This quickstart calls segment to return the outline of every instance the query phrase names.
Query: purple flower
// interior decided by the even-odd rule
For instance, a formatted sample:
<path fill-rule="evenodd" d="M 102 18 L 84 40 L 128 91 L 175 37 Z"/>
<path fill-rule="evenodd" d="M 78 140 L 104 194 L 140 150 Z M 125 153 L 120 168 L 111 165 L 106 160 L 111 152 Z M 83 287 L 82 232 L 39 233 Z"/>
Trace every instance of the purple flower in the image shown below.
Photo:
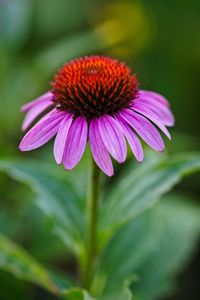
<path fill-rule="evenodd" d="M 127 153 L 126 140 L 129 144 L 132 151 L 136 159 L 140 162 L 143 160 L 143 151 L 139 137 L 143 139 L 150 147 L 157 151 L 163 151 L 164 147 L 164 142 L 157 128 L 159 128 L 170 140 L 170 133 L 165 126 L 173 126 L 174 122 L 174 118 L 169 106 L 168 102 L 164 97 L 157 93 L 149 91 L 140 90 L 136 76 L 131 74 L 130 69 L 123 63 L 110 58 L 99 56 L 92 56 L 74 60 L 65 65 L 59 70 L 52 83 L 52 89 L 37 99 L 24 105 L 21 110 L 27 113 L 22 126 L 22 130 L 26 130 L 39 115 L 48 109 L 50 111 L 39 120 L 26 134 L 22 140 L 19 147 L 21 151 L 29 151 L 37 148 L 43 145 L 55 136 L 54 149 L 54 153 L 55 159 L 58 164 L 62 163 L 67 170 L 74 168 L 79 162 L 84 152 L 87 142 L 88 142 L 94 159 L 99 168 L 109 176 L 113 176 L 113 166 L 110 155 L 120 163 L 125 161 Z"/>

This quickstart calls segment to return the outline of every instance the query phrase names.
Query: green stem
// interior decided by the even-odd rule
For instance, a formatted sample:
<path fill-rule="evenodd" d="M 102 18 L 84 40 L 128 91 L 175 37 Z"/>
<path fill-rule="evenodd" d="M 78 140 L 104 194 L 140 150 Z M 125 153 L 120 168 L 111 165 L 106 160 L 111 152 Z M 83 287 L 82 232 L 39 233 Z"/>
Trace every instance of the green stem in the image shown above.
<path fill-rule="evenodd" d="M 99 194 L 100 188 L 99 190 L 100 180 L 100 170 L 93 160 L 92 159 L 91 172 L 88 202 L 88 230 L 87 251 L 87 256 L 85 274 L 84 279 L 85 287 L 88 289 L 90 285 L 91 281 L 92 273 L 92 269 L 96 259 L 97 249 L 97 232 L 98 216 Z"/>

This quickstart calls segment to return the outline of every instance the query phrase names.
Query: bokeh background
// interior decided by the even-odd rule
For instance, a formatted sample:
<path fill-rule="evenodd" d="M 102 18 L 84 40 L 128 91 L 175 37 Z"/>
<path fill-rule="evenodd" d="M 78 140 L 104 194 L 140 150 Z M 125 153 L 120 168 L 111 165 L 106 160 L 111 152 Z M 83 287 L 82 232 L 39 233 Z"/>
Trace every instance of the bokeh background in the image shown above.
<path fill-rule="evenodd" d="M 4 157 L 11 155 L 40 158 L 46 160 L 52 160 L 51 146 L 45 146 L 39 151 L 22 154 L 18 152 L 18 144 L 22 134 L 20 129 L 23 116 L 19 111 L 21 105 L 35 98 L 49 89 L 49 84 L 55 71 L 64 63 L 75 57 L 93 54 L 104 54 L 120 59 L 126 62 L 138 76 L 142 88 L 154 90 L 164 95 L 170 100 L 171 106 L 176 118 L 176 125 L 172 132 L 173 140 L 167 147 L 169 152 L 181 152 L 190 150 L 194 151 L 200 148 L 199 128 L 200 112 L 200 4 L 199 0 L 171 0 L 165 1 L 149 0 L 20 0 L 0 0 L 0 155 Z M 1 173 L 0 178 L 0 231 L 18 242 L 39 259 L 45 262 L 51 262 L 64 268 L 66 252 L 65 248 L 55 236 L 51 247 L 46 246 L 52 238 L 49 232 L 51 226 L 32 205 L 33 196 L 29 189 L 20 185 Z M 169 299 L 180 300 L 188 299 L 193 300 L 200 299 L 199 279 L 200 275 L 200 259 L 198 248 L 187 268 L 178 277 L 181 288 L 177 289 Z M 24 300 L 29 293 L 31 299 L 53 299 L 47 294 L 28 285 L 1 271 L 0 276 L 0 300 L 15 299 Z M 195 175 L 189 179 L 185 180 L 176 188 L 198 201 L 200 192 L 199 176 Z"/>

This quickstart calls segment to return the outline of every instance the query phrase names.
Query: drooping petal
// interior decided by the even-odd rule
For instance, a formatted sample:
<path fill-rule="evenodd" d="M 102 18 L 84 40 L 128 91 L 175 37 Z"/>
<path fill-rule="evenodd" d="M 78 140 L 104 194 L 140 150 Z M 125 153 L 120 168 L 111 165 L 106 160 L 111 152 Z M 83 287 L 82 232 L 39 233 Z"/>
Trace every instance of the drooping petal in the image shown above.
<path fill-rule="evenodd" d="M 84 152 L 86 145 L 87 142 L 88 126 L 86 119 L 86 118 L 81 116 L 74 120 L 72 123 L 67 136 L 65 148 L 63 157 L 63 161 L 65 168 L 69 170 L 73 168 L 77 165 L 81 158 Z"/>
<path fill-rule="evenodd" d="M 58 132 L 55 139 L 54 146 L 54 156 L 57 163 L 60 164 L 62 161 L 65 147 L 67 135 L 68 135 L 69 129 L 73 120 L 72 115 L 67 113 L 66 114 L 66 115 L 60 124 L 58 130 Z"/>
<path fill-rule="evenodd" d="M 38 116 L 46 109 L 52 105 L 51 101 L 41 101 L 41 102 L 36 104 L 31 108 L 30 109 L 27 113 L 25 118 L 22 124 L 22 130 L 25 131 Z"/>
<path fill-rule="evenodd" d="M 98 120 L 97 118 L 93 118 L 90 124 L 89 131 L 89 141 L 92 154 L 95 161 L 99 167 L 106 175 L 111 176 L 114 174 L 112 162 L 108 152 L 103 142 L 99 131 L 98 124 Z"/>
<path fill-rule="evenodd" d="M 115 117 L 120 123 L 123 130 L 124 134 L 126 137 L 133 153 L 134 154 L 136 159 L 140 162 L 143 160 L 144 156 L 143 149 L 140 141 L 136 134 L 133 131 L 130 127 L 128 123 L 119 115 L 116 115 Z"/>
<path fill-rule="evenodd" d="M 169 106 L 169 102 L 168 101 L 165 97 L 158 93 L 151 91 L 145 90 L 141 90 L 140 89 L 139 94 L 142 96 L 153 99 L 165 105 L 165 106 Z"/>
<path fill-rule="evenodd" d="M 36 125 L 29 130 L 23 138 L 18 148 L 22 151 L 29 151 L 37 148 L 43 145 L 49 141 L 56 133 L 58 129 L 60 123 L 65 115 L 65 113 L 64 112 L 60 112 L 55 109 L 49 113 L 42 118 Z"/>
<path fill-rule="evenodd" d="M 136 113 L 129 109 L 123 109 L 120 113 L 120 114 L 133 128 L 141 137 L 148 145 L 157 151 L 163 151 L 164 149 L 164 143 L 160 134 L 157 129 L 153 126 L 151 122 L 149 121 L 144 117 Z"/>
<path fill-rule="evenodd" d="M 159 117 L 153 112 L 149 109 L 143 105 L 137 104 L 136 102 L 131 108 L 135 111 L 141 114 L 146 117 L 157 125 L 165 134 L 168 138 L 169 139 L 171 140 L 171 137 L 169 132 L 165 126 L 163 125 L 162 120 L 163 119 L 159 119 Z"/>
<path fill-rule="evenodd" d="M 49 91 L 47 92 L 36 99 L 32 101 L 27 103 L 21 107 L 21 111 L 23 112 L 27 112 L 28 111 L 36 105 L 42 103 L 42 102 L 46 102 L 51 104 L 52 103 L 51 101 L 53 100 L 54 96 L 52 92 Z"/>
<path fill-rule="evenodd" d="M 132 102 L 134 106 L 134 103 L 140 104 L 146 107 L 158 115 L 162 120 L 164 125 L 169 126 L 173 126 L 175 122 L 174 116 L 173 115 L 170 109 L 166 106 L 152 98 L 147 98 L 139 97 Z"/>
<path fill-rule="evenodd" d="M 126 147 L 126 143 L 123 131 L 120 125 L 115 119 L 110 116 L 106 115 L 99 118 L 98 125 L 99 123 L 99 131 L 104 144 L 109 153 L 120 163 L 124 162 L 126 158 L 127 151 Z"/>

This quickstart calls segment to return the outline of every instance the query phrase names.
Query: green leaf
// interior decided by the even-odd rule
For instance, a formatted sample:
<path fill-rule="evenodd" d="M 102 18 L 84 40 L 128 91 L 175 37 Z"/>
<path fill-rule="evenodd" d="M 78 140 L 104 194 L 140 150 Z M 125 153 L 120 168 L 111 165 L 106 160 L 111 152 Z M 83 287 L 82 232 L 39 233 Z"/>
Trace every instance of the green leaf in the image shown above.
<path fill-rule="evenodd" d="M 38 262 L 35 259 L 19 246 L 10 241 L 9 239 L 2 235 L 0 235 L 0 269 L 8 272 L 19 278 L 27 281 L 42 287 L 52 293 L 58 294 L 59 290 L 57 286 L 53 281 L 51 277 L 44 267 Z"/>
<path fill-rule="evenodd" d="M 130 221 L 138 215 L 155 204 L 165 193 L 169 191 L 180 181 L 182 177 L 191 174 L 200 169 L 200 153 L 185 153 L 187 154 L 173 155 L 169 157 L 156 155 L 158 156 L 146 160 L 144 163 L 136 168 L 129 169 L 126 175 L 125 174 L 119 179 L 118 184 L 115 185 L 110 195 L 102 208 L 100 219 L 100 243 L 105 243 L 108 238 L 120 227 L 124 224 Z"/>
<path fill-rule="evenodd" d="M 119 285 L 123 283 L 126 278 L 133 277 L 132 286 L 133 294 L 136 299 L 149 300 L 154 300 L 161 295 L 168 293 L 172 290 L 175 285 L 175 277 L 188 261 L 195 247 L 200 231 L 200 207 L 189 199 L 182 196 L 172 196 L 168 195 L 160 202 L 152 208 L 124 226 L 112 239 L 102 257 L 98 272 L 93 282 L 104 282 L 99 293 L 102 293 L 101 300 L 108 299 L 115 292 Z"/>
<path fill-rule="evenodd" d="M 163 233 L 159 240 L 158 246 L 154 248 L 154 250 L 148 253 L 148 255 L 143 263 L 138 269 L 138 275 L 140 279 L 133 286 L 134 293 L 139 299 L 150 300 L 156 299 L 160 296 L 169 294 L 176 286 L 175 276 L 180 272 L 188 261 L 193 252 L 199 236 L 200 230 L 200 210 L 199 206 L 185 201 L 186 197 L 173 196 L 162 204 L 158 206 L 155 212 L 155 217 L 159 216 L 160 223 L 157 225 L 160 226 Z"/>
<path fill-rule="evenodd" d="M 127 279 L 121 284 L 117 285 L 115 289 L 108 293 L 103 295 L 104 296 L 100 297 L 100 300 L 130 300 L 134 299 L 135 300 L 135 298 L 133 298 L 133 295 L 131 290 L 130 287 L 132 279 Z"/>
<path fill-rule="evenodd" d="M 62 299 L 69 300 L 94 300 L 96 299 L 92 297 L 87 293 L 88 292 L 84 290 L 79 288 L 71 288 L 66 291 L 63 291 L 62 295 L 63 295 Z"/>
<path fill-rule="evenodd" d="M 36 193 L 38 197 L 36 203 L 43 212 L 46 215 L 51 219 L 54 230 L 60 237 L 72 252 L 78 254 L 83 243 L 85 231 L 85 223 L 82 211 L 82 199 L 78 193 L 72 187 L 71 182 L 66 180 L 66 178 L 70 178 L 69 173 L 63 178 L 63 174 L 56 165 L 51 165 L 46 163 L 28 160 L 10 159 L 5 160 L 0 160 L 0 169 L 6 172 L 15 179 L 23 182 L 29 184 Z"/>

